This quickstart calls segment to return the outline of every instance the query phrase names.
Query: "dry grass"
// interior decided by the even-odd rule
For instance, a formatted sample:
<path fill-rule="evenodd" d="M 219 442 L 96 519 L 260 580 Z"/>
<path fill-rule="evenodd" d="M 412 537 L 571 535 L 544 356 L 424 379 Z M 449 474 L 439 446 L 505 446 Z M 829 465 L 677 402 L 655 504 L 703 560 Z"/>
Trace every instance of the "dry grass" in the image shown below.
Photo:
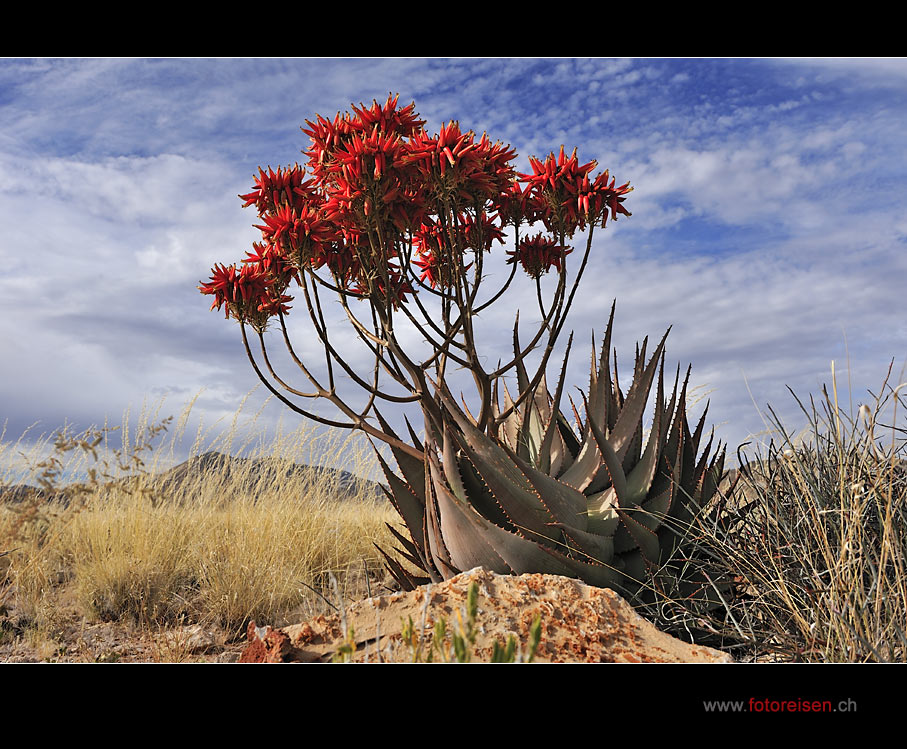
<path fill-rule="evenodd" d="M 679 634 L 694 632 L 711 635 L 713 642 L 746 657 L 813 662 L 889 662 L 907 659 L 907 443 L 905 386 L 892 387 L 886 379 L 878 395 L 854 414 L 840 403 L 836 384 L 816 403 L 800 404 L 809 426 L 794 437 L 771 410 L 775 439 L 744 467 L 726 510 L 717 521 L 715 513 L 692 529 L 699 557 L 689 562 L 689 572 L 715 581 L 732 580 L 737 593 L 710 610 L 685 601 L 666 601 L 653 616 L 663 627 Z"/>
<path fill-rule="evenodd" d="M 169 464 L 163 428 L 150 422 L 148 413 L 130 439 L 127 428 L 117 449 L 110 446 L 115 430 L 103 428 L 76 435 L 65 433 L 36 443 L 26 455 L 36 481 L 57 498 L 53 502 L 38 496 L 0 503 L 0 553 L 7 551 L 0 573 L 0 607 L 15 608 L 29 638 L 54 641 L 62 588 L 88 621 L 118 621 L 151 629 L 192 622 L 219 627 L 235 638 L 251 619 L 277 624 L 294 611 L 308 615 L 324 608 L 323 599 L 333 597 L 332 578 L 342 589 L 363 583 L 365 569 L 377 573 L 382 567 L 374 543 L 389 547 L 391 539 L 384 522 L 398 522 L 390 503 L 367 496 L 353 497 L 338 475 L 297 470 L 288 475 L 296 460 L 317 463 L 347 455 L 348 469 L 363 476 L 371 473 L 369 447 L 344 435 L 328 435 L 305 428 L 254 448 L 249 438 L 240 449 L 248 459 L 219 462 L 216 466 L 177 475 L 160 469 Z M 199 433 L 190 455 L 226 450 L 237 440 L 234 426 L 212 442 Z M 14 483 L 13 462 L 24 442 L 0 445 L 0 464 L 8 465 L 5 484 Z M 179 428 L 170 441 L 170 456 L 180 435 Z"/>

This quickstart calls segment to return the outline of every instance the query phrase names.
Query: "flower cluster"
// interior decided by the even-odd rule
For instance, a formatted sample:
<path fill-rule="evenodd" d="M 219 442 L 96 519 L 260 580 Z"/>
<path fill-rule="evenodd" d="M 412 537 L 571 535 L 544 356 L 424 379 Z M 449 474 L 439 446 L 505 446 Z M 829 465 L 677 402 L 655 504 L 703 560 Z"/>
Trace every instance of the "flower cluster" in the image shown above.
<path fill-rule="evenodd" d="M 290 168 L 284 169 L 280 166 L 275 173 L 269 166 L 267 174 L 259 167 L 259 176 L 254 178 L 255 182 L 254 190 L 248 194 L 239 196 L 244 202 L 243 208 L 254 204 L 258 209 L 260 215 L 275 212 L 282 205 L 298 206 L 302 205 L 299 198 L 313 195 L 315 191 L 312 180 L 306 181 L 304 170 L 297 164 Z"/>
<path fill-rule="evenodd" d="M 508 263 L 514 263 L 518 261 L 529 276 L 536 279 L 555 267 L 559 273 L 562 269 L 562 258 L 572 252 L 572 248 L 559 245 L 553 240 L 539 233 L 535 237 L 523 239 L 515 251 L 508 251 Z"/>
<path fill-rule="evenodd" d="M 515 151 L 498 143 L 492 143 L 484 133 L 477 143 L 473 131 L 462 133 L 458 123 L 453 121 L 441 128 L 440 133 L 431 137 L 424 131 L 417 134 L 411 140 L 405 162 L 416 167 L 420 181 L 429 186 L 437 197 L 453 205 L 475 205 L 496 199 L 506 188 L 515 175 L 511 162 L 516 155 Z"/>
<path fill-rule="evenodd" d="M 632 190 L 628 183 L 615 188 L 616 180 L 610 179 L 608 170 L 592 180 L 588 177 L 597 164 L 594 160 L 580 166 L 575 148 L 570 158 L 566 157 L 563 145 L 557 158 L 552 152 L 544 161 L 530 157 L 533 174 L 522 174 L 519 180 L 526 183 L 530 212 L 542 220 L 549 231 L 570 236 L 578 229 L 583 230 L 587 223 L 595 224 L 600 220 L 604 228 L 609 210 L 612 220 L 616 220 L 618 214 L 631 215 L 623 206 L 626 194 Z"/>
<path fill-rule="evenodd" d="M 406 295 L 414 292 L 409 280 L 402 275 L 399 268 L 394 265 L 389 265 L 385 274 L 357 281 L 351 286 L 350 293 L 365 298 L 376 298 L 396 309 L 402 304 L 406 302 Z"/>
<path fill-rule="evenodd" d="M 341 230 L 345 240 L 354 241 L 363 228 L 383 229 L 388 222 L 398 231 L 418 225 L 429 210 L 421 196 L 413 169 L 405 164 L 409 150 L 405 139 L 415 137 L 425 123 L 414 112 L 414 104 L 397 109 L 398 97 L 389 97 L 384 106 L 374 103 L 372 107 L 353 107 L 355 114 L 337 115 L 332 122 L 318 115 L 315 122 L 308 121 L 304 133 L 310 136 L 312 143 L 306 154 L 309 158 L 308 167 L 325 193 L 324 215 Z"/>
<path fill-rule="evenodd" d="M 225 306 L 225 318 L 232 316 L 237 320 L 247 322 L 257 329 L 265 329 L 268 318 L 279 313 L 287 314 L 290 308 L 286 304 L 293 299 L 281 293 L 275 288 L 276 281 L 274 276 L 257 263 L 249 263 L 239 269 L 235 266 L 215 265 L 210 281 L 199 286 L 201 293 L 215 296 L 211 309 L 219 310 Z"/>
<path fill-rule="evenodd" d="M 199 285 L 201 293 L 215 295 L 214 308 L 227 307 L 225 315 L 263 327 L 269 315 L 288 313 L 289 285 L 305 283 L 304 274 L 329 273 L 331 284 L 345 294 L 396 309 L 420 284 L 445 294 L 464 279 L 475 261 L 465 256 L 490 252 L 495 241 L 505 243 L 504 227 L 541 222 L 558 241 L 537 236 L 520 242 L 507 262 L 519 262 L 533 279 L 553 268 L 562 272 L 562 257 L 570 252 L 563 242 L 576 231 L 628 212 L 622 205 L 630 183 L 617 187 L 607 172 L 593 178 L 594 161 L 580 164 L 575 152 L 530 159 L 532 174 L 518 174 L 513 167 L 514 149 L 461 128 L 456 120 L 443 125 L 438 134 L 428 134 L 412 103 L 400 108 L 397 96 L 389 96 L 384 104 L 361 105 L 331 119 L 318 115 L 302 129 L 311 140 L 305 166 L 259 169 L 251 192 L 239 196 L 245 207 L 255 206 L 262 238 L 239 266 L 215 265 L 210 282 Z"/>

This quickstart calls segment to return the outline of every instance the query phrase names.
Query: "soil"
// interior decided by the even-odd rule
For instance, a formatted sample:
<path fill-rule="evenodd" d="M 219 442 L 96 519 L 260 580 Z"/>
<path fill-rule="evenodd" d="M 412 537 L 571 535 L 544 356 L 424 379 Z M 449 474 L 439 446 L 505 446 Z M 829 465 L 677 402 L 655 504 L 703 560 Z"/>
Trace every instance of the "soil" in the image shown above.
<path fill-rule="evenodd" d="M 15 586 L 3 580 L 5 571 L 0 564 L 0 664 L 9 663 L 235 663 L 247 644 L 246 629 L 229 632 L 216 624 L 184 621 L 166 625 L 128 621 L 99 621 L 86 617 L 77 601 L 73 581 L 60 580 L 49 597 L 46 611 L 51 612 L 40 627 L 16 604 Z M 332 605 L 312 595 L 312 600 L 273 624 L 278 627 L 315 615 L 332 612 Z M 381 580 L 353 581 L 350 595 L 367 598 L 369 593 L 390 592 L 385 583 L 392 584 L 390 577 Z"/>
<path fill-rule="evenodd" d="M 0 604 L 0 663 L 131 663 L 186 662 L 227 663 L 236 662 L 245 643 L 241 639 L 233 642 L 220 628 L 181 624 L 165 627 L 145 625 L 137 623 L 92 621 L 83 616 L 70 591 L 61 588 L 54 596 L 52 623 L 38 628 L 12 603 Z"/>

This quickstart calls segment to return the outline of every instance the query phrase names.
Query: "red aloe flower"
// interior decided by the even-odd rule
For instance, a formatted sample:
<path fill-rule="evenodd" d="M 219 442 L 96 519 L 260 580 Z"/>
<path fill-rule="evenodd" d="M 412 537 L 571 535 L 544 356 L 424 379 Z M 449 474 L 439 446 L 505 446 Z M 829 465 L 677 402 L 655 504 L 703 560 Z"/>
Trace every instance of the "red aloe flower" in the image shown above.
<path fill-rule="evenodd" d="M 401 232 L 406 232 L 420 225 L 428 219 L 429 209 L 429 200 L 421 184 L 410 178 L 405 183 L 401 180 L 398 194 L 394 195 L 392 201 L 388 205 L 388 211 L 389 217 L 396 229 Z M 385 194 L 384 200 L 389 201 L 389 194 Z"/>
<path fill-rule="evenodd" d="M 271 244 L 253 243 L 253 251 L 246 253 L 247 257 L 243 259 L 242 263 L 253 263 L 259 265 L 263 270 L 269 271 L 276 265 L 276 261 L 280 251 L 277 245 Z"/>
<path fill-rule="evenodd" d="M 541 219 L 542 213 L 536 208 L 531 191 L 528 185 L 525 191 L 521 189 L 519 180 L 513 178 L 495 199 L 494 206 L 500 219 L 505 225 L 510 224 L 517 226 L 525 222 L 530 224 Z"/>
<path fill-rule="evenodd" d="M 405 303 L 407 294 L 415 293 L 409 281 L 401 275 L 399 268 L 392 265 L 387 265 L 387 279 L 379 277 L 373 280 L 373 291 L 370 291 L 366 282 L 362 280 L 356 282 L 350 286 L 349 291 L 364 299 L 373 294 L 382 302 L 388 299 L 395 310 L 399 308 L 400 304 Z"/>
<path fill-rule="evenodd" d="M 429 284 L 433 288 L 437 288 L 439 283 L 443 283 L 442 276 L 440 272 L 438 255 L 430 254 L 420 255 L 412 261 L 422 271 L 419 278 L 420 282 Z"/>
<path fill-rule="evenodd" d="M 245 306 L 251 304 L 255 309 L 266 298 L 269 288 L 273 283 L 273 278 L 264 270 L 254 265 L 244 265 L 240 271 L 234 286 L 234 303 L 242 302 Z"/>
<path fill-rule="evenodd" d="M 336 155 L 336 161 L 331 171 L 340 172 L 347 181 L 361 181 L 364 176 L 379 180 L 384 172 L 388 170 L 402 153 L 402 146 L 398 135 L 381 131 L 376 128 L 368 135 L 355 134 Z"/>
<path fill-rule="evenodd" d="M 622 204 L 626 198 L 624 196 L 633 190 L 629 182 L 615 188 L 616 179 L 612 178 L 608 185 L 609 171 L 607 170 L 596 178 L 593 188 L 600 195 L 603 206 L 602 215 L 602 226 L 605 226 L 607 219 L 607 210 L 604 210 L 605 206 L 610 210 L 612 220 L 616 220 L 618 213 L 628 216 L 633 215 L 624 208 Z"/>
<path fill-rule="evenodd" d="M 559 238 L 572 235 L 576 229 L 629 214 L 623 205 L 630 183 L 617 187 L 608 172 L 593 178 L 594 160 L 580 165 L 575 148 L 569 157 L 563 148 L 543 159 L 530 158 L 531 174 L 516 174 L 512 164 L 517 153 L 509 146 L 465 130 L 455 121 L 447 122 L 436 135 L 427 134 L 413 104 L 400 108 L 398 96 L 389 95 L 384 103 L 352 105 L 352 111 L 329 119 L 318 115 L 302 129 L 310 138 L 307 167 L 260 168 L 252 191 L 239 197 L 258 210 L 263 241 L 256 244 L 239 265 L 215 266 L 210 282 L 199 285 L 200 292 L 213 295 L 212 309 L 227 305 L 226 314 L 262 326 L 269 316 L 289 309 L 284 291 L 307 270 L 328 269 L 339 288 L 399 306 L 413 290 L 410 280 L 447 293 L 467 269 L 464 252 L 488 252 L 495 241 L 505 242 L 505 226 L 541 221 L 557 240 L 539 234 L 520 243 L 507 257 L 536 279 L 553 268 L 563 270 L 563 257 L 572 251 Z M 412 249 L 412 266 L 403 269 L 395 265 L 408 241 Z"/>
<path fill-rule="evenodd" d="M 283 205 L 274 213 L 263 215 L 265 225 L 256 225 L 262 232 L 263 237 L 268 243 L 281 246 L 300 254 L 300 259 L 303 263 L 324 244 L 335 241 L 337 237 L 336 229 L 323 213 L 319 206 L 313 203 L 294 207 Z"/>
<path fill-rule="evenodd" d="M 454 263 L 462 265 L 462 253 L 466 248 L 479 249 L 472 244 L 478 244 L 478 233 L 471 218 L 460 216 L 461 226 L 456 230 L 461 241 L 449 242 L 444 227 L 428 218 L 413 235 L 413 248 L 418 256 L 412 262 L 421 270 L 420 281 L 427 283 L 433 288 L 450 288 L 458 274 L 462 274 L 471 267 L 471 263 L 458 269 L 454 267 Z M 483 213 L 484 243 L 489 247 L 496 235 L 495 228 Z"/>
<path fill-rule="evenodd" d="M 498 240 L 501 244 L 505 244 L 505 236 L 502 230 L 486 212 L 480 211 L 477 221 L 471 214 L 461 218 L 461 222 L 464 229 L 465 241 L 465 246 L 473 250 L 486 252 L 490 251 L 494 240 Z"/>
<path fill-rule="evenodd" d="M 309 168 L 318 179 L 323 179 L 337 152 L 355 131 L 348 117 L 343 117 L 338 113 L 332 122 L 317 114 L 315 123 L 307 120 L 308 129 L 302 128 L 303 133 L 310 136 L 312 144 L 309 149 L 304 152 L 309 158 Z"/>
<path fill-rule="evenodd" d="M 598 163 L 594 160 L 580 166 L 575 147 L 571 156 L 567 158 L 565 153 L 563 144 L 557 157 L 551 152 L 544 162 L 534 157 L 529 157 L 530 164 L 533 168 L 533 175 L 523 174 L 520 180 L 529 183 L 529 187 L 548 188 L 554 191 L 565 185 L 572 185 L 587 175 Z"/>
<path fill-rule="evenodd" d="M 473 135 L 471 131 L 465 134 L 461 133 L 458 122 L 452 121 L 446 125 L 443 125 L 439 134 L 430 137 L 424 130 L 414 135 L 410 142 L 407 157 L 408 162 L 418 164 L 422 173 L 428 177 L 435 168 L 443 177 L 449 167 L 456 166 L 458 158 L 473 147 L 472 143 Z"/>
<path fill-rule="evenodd" d="M 278 315 L 279 314 L 288 315 L 291 308 L 286 302 L 293 301 L 293 297 L 288 295 L 282 295 L 274 296 L 268 295 L 259 306 L 257 311 L 269 317 Z"/>
<path fill-rule="evenodd" d="M 326 184 L 327 202 L 331 216 L 343 222 L 351 221 L 373 227 L 379 224 L 386 225 L 389 218 L 400 230 L 412 225 L 412 217 L 405 205 L 415 193 L 412 183 L 412 168 L 400 159 L 405 152 L 399 135 L 381 132 L 376 126 L 369 134 L 355 133 L 337 153 L 327 173 L 331 183 Z"/>
<path fill-rule="evenodd" d="M 353 247 L 346 244 L 333 243 L 323 245 L 318 253 L 312 256 L 311 263 L 313 270 L 317 270 L 323 267 L 327 267 L 334 277 L 339 280 L 344 287 L 348 286 L 351 281 L 359 275 L 361 268 L 357 253 Z"/>
<path fill-rule="evenodd" d="M 519 261 L 526 273 L 535 279 L 548 272 L 553 266 L 559 273 L 562 269 L 561 262 L 562 257 L 572 252 L 572 248 L 559 245 L 553 240 L 539 233 L 535 237 L 522 239 L 517 251 L 508 251 L 509 258 L 506 263 L 514 263 Z"/>
<path fill-rule="evenodd" d="M 442 192 L 468 202 L 483 201 L 496 197 L 506 186 L 514 174 L 510 161 L 516 156 L 515 151 L 498 143 L 492 143 L 485 133 L 477 144 L 474 132 L 462 133 L 456 120 L 451 122 L 441 128 L 439 135 L 431 136 L 423 131 L 413 136 L 406 146 L 406 154 L 403 159 L 404 163 L 414 165 L 423 181 L 429 181 Z"/>
<path fill-rule="evenodd" d="M 220 309 L 224 302 L 233 301 L 233 292 L 237 274 L 235 265 L 227 266 L 217 263 L 212 270 L 211 280 L 207 283 L 202 283 L 198 287 L 202 294 L 213 294 L 215 298 L 210 309 Z M 230 311 L 228 305 L 225 316 L 229 319 Z"/>
<path fill-rule="evenodd" d="M 294 167 L 284 169 L 279 166 L 276 173 L 269 167 L 267 174 L 259 167 L 259 176 L 255 178 L 255 189 L 250 193 L 238 196 L 244 201 L 243 208 L 255 203 L 260 215 L 277 211 L 280 206 L 286 205 L 293 206 L 297 204 L 300 196 L 310 196 L 314 191 L 313 180 L 304 180 L 305 172 L 297 163 Z"/>
<path fill-rule="evenodd" d="M 449 253 L 445 253 L 439 249 L 433 249 L 421 254 L 412 261 L 422 272 L 419 279 L 423 284 L 428 283 L 433 290 L 440 286 L 444 290 L 454 285 L 457 271 L 454 267 Z M 473 265 L 470 263 L 461 269 L 460 274 L 466 271 Z"/>
<path fill-rule="evenodd" d="M 358 122 L 353 119 L 353 127 L 357 125 L 364 130 L 370 130 L 376 127 L 383 132 L 408 137 L 419 131 L 425 125 L 425 120 L 420 120 L 415 112 L 415 106 L 414 102 L 398 111 L 397 106 L 399 95 L 393 96 L 389 95 L 387 101 L 383 107 L 373 100 L 373 106 L 367 109 L 363 103 L 358 107 L 352 106 L 357 115 Z"/>
<path fill-rule="evenodd" d="M 444 231 L 441 225 L 430 219 L 426 219 L 420 226 L 413 236 L 413 247 L 416 252 L 421 255 L 425 255 L 438 254 L 443 252 L 444 242 Z"/>
<path fill-rule="evenodd" d="M 577 198 L 590 172 L 595 168 L 597 162 L 593 160 L 580 166 L 575 149 L 568 159 L 562 144 L 558 157 L 551 152 L 544 162 L 534 157 L 529 159 L 534 174 L 521 174 L 520 180 L 527 183 L 527 193 L 532 192 L 533 207 L 541 213 L 541 217 L 549 231 L 556 232 L 562 231 L 570 237 L 583 222 L 588 212 L 583 210 L 584 202 L 580 196 L 579 208 Z"/>
<path fill-rule="evenodd" d="M 500 142 L 492 142 L 488 139 L 487 134 L 483 133 L 482 137 L 476 145 L 475 151 L 470 154 L 470 170 L 465 179 L 469 184 L 469 191 L 484 199 L 492 199 L 504 191 L 515 175 L 511 162 L 516 156 L 516 151 L 509 146 L 505 146 Z"/>
<path fill-rule="evenodd" d="M 615 187 L 616 180 L 612 178 L 609 185 L 609 172 L 607 170 L 592 181 L 586 176 L 576 184 L 575 189 L 569 190 L 570 194 L 575 194 L 575 209 L 577 224 L 581 229 L 585 229 L 586 223 L 595 224 L 601 217 L 603 229 L 606 225 L 609 211 L 610 211 L 612 220 L 616 220 L 618 214 L 631 215 L 621 204 L 625 199 L 624 195 L 632 190 L 628 183 L 619 187 Z M 567 211 L 571 216 L 573 211 Z"/>
<path fill-rule="evenodd" d="M 253 264 L 246 264 L 238 272 L 235 265 L 228 266 L 216 265 L 213 270 L 211 281 L 198 287 L 203 294 L 213 294 L 215 299 L 211 309 L 220 309 L 223 304 L 226 308 L 225 317 L 233 316 L 236 320 L 248 322 L 260 330 L 266 325 L 268 314 L 262 314 L 262 310 L 266 308 L 276 309 L 273 304 L 283 305 L 284 298 L 279 296 L 275 300 L 270 290 L 275 280 L 262 268 Z"/>
<path fill-rule="evenodd" d="M 338 113 L 332 121 L 318 115 L 315 122 L 306 120 L 307 127 L 302 131 L 311 138 L 311 147 L 304 152 L 309 158 L 309 167 L 312 173 L 326 184 L 336 176 L 330 174 L 340 153 L 357 136 L 369 136 L 374 133 L 394 139 L 412 136 L 425 124 L 414 111 L 415 103 L 397 110 L 398 97 L 389 96 L 383 108 L 376 100 L 370 108 L 363 104 L 358 107 L 353 106 L 355 117 L 347 113 L 342 116 Z"/>
<path fill-rule="evenodd" d="M 253 243 L 253 251 L 247 253 L 242 263 L 254 264 L 273 278 L 276 286 L 285 289 L 289 284 L 291 280 L 295 280 L 299 283 L 298 271 L 290 262 L 280 246 L 275 244 Z"/>

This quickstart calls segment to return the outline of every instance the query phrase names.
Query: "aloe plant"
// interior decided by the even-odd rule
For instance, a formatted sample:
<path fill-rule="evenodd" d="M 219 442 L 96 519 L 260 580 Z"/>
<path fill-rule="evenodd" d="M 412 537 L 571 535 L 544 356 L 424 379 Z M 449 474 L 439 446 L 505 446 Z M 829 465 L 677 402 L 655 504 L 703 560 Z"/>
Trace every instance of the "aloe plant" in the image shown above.
<path fill-rule="evenodd" d="M 625 394 L 620 388 L 616 370 L 608 370 L 614 310 L 613 306 L 597 364 L 593 356 L 588 392 L 582 396 L 584 419 L 571 399 L 576 430 L 560 408 L 569 346 L 554 395 L 548 392 L 544 375 L 533 390 L 522 364 L 516 326 L 514 332 L 519 390 L 530 395 L 515 404 L 506 387 L 494 397 L 496 433 L 484 433 L 441 383 L 437 394 L 443 416 L 440 431 L 427 422 L 422 462 L 392 446 L 401 477 L 381 461 L 390 488 L 389 495 L 411 535 L 394 532 L 403 547 L 397 550 L 424 574 L 412 573 L 385 553 L 389 569 L 404 589 L 446 578 L 477 565 L 502 574 L 539 572 L 577 577 L 590 584 L 632 593 L 652 584 L 676 550 L 692 520 L 714 497 L 722 475 L 725 452 L 720 446 L 711 458 L 712 439 L 697 459 L 706 413 L 691 432 L 685 413 L 689 370 L 681 385 L 679 367 L 669 399 L 665 397 L 664 376 L 665 336 L 646 362 L 647 340 L 637 352 L 632 384 Z M 645 435 L 643 419 L 654 384 L 655 398 L 651 427 Z"/>
<path fill-rule="evenodd" d="M 353 106 L 353 112 L 308 122 L 308 165 L 258 171 L 253 191 L 239 198 L 257 208 L 262 239 L 240 264 L 216 265 L 199 290 L 239 323 L 243 346 L 257 376 L 277 399 L 299 415 L 331 427 L 360 430 L 393 451 L 399 476 L 382 460 L 392 499 L 409 532 L 396 532 L 405 557 L 422 572 L 412 573 L 389 557 L 391 572 L 407 587 L 480 565 L 499 572 L 548 572 L 579 577 L 594 584 L 629 589 L 646 585 L 669 557 L 688 522 L 716 491 L 724 452 L 709 459 L 711 443 L 697 459 L 704 418 L 691 434 L 685 412 L 686 383 L 676 378 L 669 400 L 664 393 L 664 339 L 647 361 L 645 343 L 637 356 L 633 382 L 624 395 L 608 366 L 614 309 L 580 409 L 574 402 L 575 430 L 562 410 L 568 347 L 554 394 L 548 392 L 545 374 L 593 251 L 593 235 L 629 212 L 623 204 L 633 188 L 563 148 L 543 158 L 530 157 L 531 174 L 515 171 L 516 150 L 450 122 L 431 136 L 413 107 L 390 95 L 385 104 Z M 519 267 L 537 288 L 538 324 L 521 346 L 515 324 L 512 359 L 489 369 L 477 342 L 497 323 L 488 310 L 515 286 Z M 291 342 L 286 319 L 294 303 L 307 319 L 308 340 L 323 344 L 324 366 L 304 359 Z M 426 436 L 399 437 L 379 410 L 411 407 L 421 410 Z M 276 327 L 289 355 L 305 384 L 291 383 L 269 355 L 265 333 Z M 321 295 L 335 295 L 354 334 L 338 338 L 330 329 L 331 309 Z M 508 274 L 487 272 L 486 257 L 512 237 Z M 471 377 L 477 391 L 455 397 L 449 389 L 462 372 Z M 643 419 L 656 378 L 655 410 L 649 437 L 644 440 Z M 329 416 L 302 404 L 319 401 L 337 412 Z M 541 358 L 530 376 L 525 361 L 536 350 Z M 261 356 L 253 354 L 250 331 L 257 335 Z M 517 381 L 513 397 L 504 385 L 505 376 Z M 358 388 L 365 401 L 347 395 Z"/>

